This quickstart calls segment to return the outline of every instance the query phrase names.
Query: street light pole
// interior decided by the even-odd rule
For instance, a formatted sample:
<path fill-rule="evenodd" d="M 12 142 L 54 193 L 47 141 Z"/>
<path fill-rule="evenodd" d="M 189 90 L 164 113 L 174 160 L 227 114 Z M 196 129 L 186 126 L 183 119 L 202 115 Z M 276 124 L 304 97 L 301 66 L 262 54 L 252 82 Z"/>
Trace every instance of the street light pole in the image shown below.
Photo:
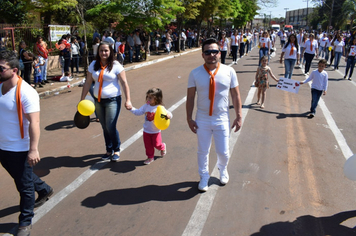
<path fill-rule="evenodd" d="M 289 8 L 284 8 L 285 12 L 286 10 L 285 17 L 285 24 L 286 26 L 287 16 L 287 10 L 288 12 Z"/>

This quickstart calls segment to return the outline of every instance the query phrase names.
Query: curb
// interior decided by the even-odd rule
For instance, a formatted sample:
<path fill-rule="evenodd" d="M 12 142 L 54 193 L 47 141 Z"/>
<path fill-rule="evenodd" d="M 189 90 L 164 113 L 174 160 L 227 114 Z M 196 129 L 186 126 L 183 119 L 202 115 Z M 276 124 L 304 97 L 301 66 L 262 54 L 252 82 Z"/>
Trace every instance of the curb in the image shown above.
<path fill-rule="evenodd" d="M 165 57 L 146 62 L 140 63 L 140 64 L 127 67 L 123 68 L 126 70 L 124 71 L 128 71 L 141 68 L 147 66 L 161 62 L 167 60 L 179 57 L 185 55 L 189 53 L 195 52 L 201 50 L 201 48 L 197 48 L 186 52 L 179 53 L 175 55 L 168 55 Z M 61 86 L 61 87 L 46 91 L 39 93 L 39 96 L 41 99 L 52 95 L 58 95 L 60 92 L 68 89 L 68 86 L 66 85 Z M 69 85 L 72 87 L 75 87 L 80 85 L 82 81 L 82 80 L 79 81 Z"/>

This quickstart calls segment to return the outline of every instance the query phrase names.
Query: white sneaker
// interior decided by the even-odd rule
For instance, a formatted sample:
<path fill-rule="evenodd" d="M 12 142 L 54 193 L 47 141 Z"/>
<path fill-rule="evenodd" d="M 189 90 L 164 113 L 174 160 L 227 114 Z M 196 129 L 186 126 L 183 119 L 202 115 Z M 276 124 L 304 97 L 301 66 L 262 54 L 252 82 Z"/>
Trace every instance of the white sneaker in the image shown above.
<path fill-rule="evenodd" d="M 202 177 L 200 181 L 198 187 L 199 190 L 205 192 L 208 190 L 208 185 L 209 177 Z"/>
<path fill-rule="evenodd" d="M 221 184 L 225 185 L 226 184 L 229 182 L 229 175 L 226 167 L 224 170 L 220 170 L 220 180 Z"/>

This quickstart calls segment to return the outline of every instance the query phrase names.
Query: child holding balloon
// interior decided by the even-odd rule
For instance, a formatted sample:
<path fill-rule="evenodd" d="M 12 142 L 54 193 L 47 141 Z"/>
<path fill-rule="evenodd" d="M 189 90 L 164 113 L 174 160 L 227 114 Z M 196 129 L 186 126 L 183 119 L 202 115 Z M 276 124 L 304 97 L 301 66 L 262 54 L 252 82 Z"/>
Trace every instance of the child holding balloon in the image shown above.
<path fill-rule="evenodd" d="M 166 154 L 167 150 L 166 144 L 162 142 L 161 131 L 162 130 L 158 129 L 154 123 L 155 114 L 158 106 L 163 106 L 162 102 L 163 98 L 162 90 L 158 88 L 151 88 L 146 93 L 146 102 L 143 106 L 138 109 L 132 106 L 131 112 L 137 116 L 141 115 L 145 115 L 145 121 L 143 127 L 143 139 L 145 147 L 147 158 L 143 163 L 147 165 L 154 161 L 154 148 L 155 148 L 161 151 L 161 156 L 164 156 Z M 165 119 L 170 119 L 173 117 L 172 113 L 167 110 L 167 115 L 166 113 Z"/>

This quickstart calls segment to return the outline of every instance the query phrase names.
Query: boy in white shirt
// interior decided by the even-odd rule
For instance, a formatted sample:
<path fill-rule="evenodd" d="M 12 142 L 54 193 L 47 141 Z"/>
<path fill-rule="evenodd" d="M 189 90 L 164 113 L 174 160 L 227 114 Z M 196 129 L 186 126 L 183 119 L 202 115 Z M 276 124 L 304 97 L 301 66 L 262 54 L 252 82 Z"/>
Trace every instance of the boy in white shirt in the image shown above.
<path fill-rule="evenodd" d="M 328 84 L 328 75 L 326 71 L 324 70 L 326 67 L 327 62 L 325 59 L 321 59 L 318 63 L 318 69 L 313 71 L 307 79 L 302 82 L 300 82 L 301 85 L 310 81 L 313 80 L 311 87 L 311 91 L 312 97 L 310 112 L 309 117 L 312 118 L 315 116 L 316 108 L 318 104 L 320 98 L 322 94 L 325 95 L 327 90 Z"/>

